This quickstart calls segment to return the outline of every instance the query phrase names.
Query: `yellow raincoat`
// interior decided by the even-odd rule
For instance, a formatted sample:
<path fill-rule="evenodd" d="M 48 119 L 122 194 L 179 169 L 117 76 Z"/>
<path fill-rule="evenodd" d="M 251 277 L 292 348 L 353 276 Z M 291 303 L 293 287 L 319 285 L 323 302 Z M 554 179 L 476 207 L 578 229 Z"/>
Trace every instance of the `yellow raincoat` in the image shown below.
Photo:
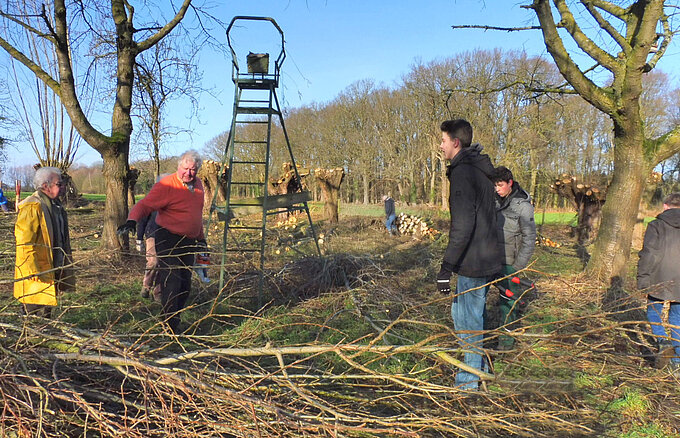
<path fill-rule="evenodd" d="M 54 232 L 52 218 L 52 204 L 47 196 L 39 192 L 35 192 L 19 204 L 17 220 L 15 227 L 16 251 L 14 295 L 21 303 L 27 304 L 57 306 L 57 289 L 63 290 L 63 287 L 57 288 L 56 278 L 72 278 L 72 270 L 59 268 L 54 271 L 52 247 Z M 70 243 L 68 237 L 68 231 L 66 231 L 66 241 L 63 246 L 67 254 L 64 260 L 65 265 L 70 265 Z"/>

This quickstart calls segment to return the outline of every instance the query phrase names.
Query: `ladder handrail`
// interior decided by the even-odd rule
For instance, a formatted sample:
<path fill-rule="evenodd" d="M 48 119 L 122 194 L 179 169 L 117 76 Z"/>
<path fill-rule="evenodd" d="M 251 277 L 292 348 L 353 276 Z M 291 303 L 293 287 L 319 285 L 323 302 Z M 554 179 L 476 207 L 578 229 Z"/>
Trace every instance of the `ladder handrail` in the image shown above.
<path fill-rule="evenodd" d="M 275 62 L 275 75 L 277 75 L 286 57 L 284 43 L 285 45 L 284 34 L 282 30 L 274 19 L 270 17 L 252 16 L 235 16 L 231 21 L 226 31 L 227 42 L 232 55 L 232 64 L 237 74 L 239 71 L 237 56 L 233 47 L 230 34 L 232 28 L 236 21 L 240 20 L 263 21 L 267 21 L 271 22 L 281 35 L 281 51 Z"/>

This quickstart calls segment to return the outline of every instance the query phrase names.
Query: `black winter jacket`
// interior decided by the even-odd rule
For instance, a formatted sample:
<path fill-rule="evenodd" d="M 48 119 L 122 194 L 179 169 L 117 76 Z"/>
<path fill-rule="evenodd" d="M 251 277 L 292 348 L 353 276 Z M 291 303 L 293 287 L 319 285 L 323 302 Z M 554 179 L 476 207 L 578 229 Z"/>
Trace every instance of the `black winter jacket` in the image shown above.
<path fill-rule="evenodd" d="M 639 254 L 637 281 L 638 289 L 644 289 L 647 294 L 658 299 L 680 302 L 680 208 L 671 208 L 658 215 L 656 219 L 650 222 L 645 233 L 643 247 Z"/>
<path fill-rule="evenodd" d="M 390 215 L 396 214 L 395 213 L 395 202 L 393 198 L 389 197 L 384 202 L 385 215 L 388 219 Z"/>
<path fill-rule="evenodd" d="M 494 169 L 488 156 L 481 153 L 482 147 L 476 144 L 463 149 L 453 158 L 446 172 L 450 182 L 450 208 L 451 224 L 449 234 L 449 241 L 444 257 L 443 268 L 467 277 L 489 277 L 501 271 L 502 255 L 497 235 L 495 202 L 494 198 L 495 192 L 493 184 L 489 178 Z"/>

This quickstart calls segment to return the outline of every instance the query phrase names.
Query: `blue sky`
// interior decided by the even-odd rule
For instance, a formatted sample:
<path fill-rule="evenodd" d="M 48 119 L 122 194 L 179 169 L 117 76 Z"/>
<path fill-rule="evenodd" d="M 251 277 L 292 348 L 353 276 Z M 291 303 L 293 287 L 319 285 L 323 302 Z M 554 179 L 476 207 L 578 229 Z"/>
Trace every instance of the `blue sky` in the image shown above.
<path fill-rule="evenodd" d="M 455 57 L 459 53 L 470 50 L 500 48 L 508 50 L 524 50 L 533 55 L 547 55 L 539 31 L 509 32 L 450 29 L 452 24 L 484 24 L 509 27 L 535 24 L 534 13 L 519 7 L 529 1 L 501 0 L 423 0 L 417 1 L 395 0 L 238 0 L 221 2 L 211 13 L 227 23 L 236 15 L 268 16 L 275 19 L 284 32 L 287 56 L 282 69 L 282 78 L 278 96 L 285 107 L 296 107 L 313 102 L 327 102 L 355 81 L 368 78 L 388 86 L 396 84 L 418 59 L 426 62 L 439 58 Z M 166 146 L 165 155 L 175 155 L 191 147 L 200 150 L 208 140 L 228 129 L 234 97 L 230 57 L 207 49 L 202 52 L 199 66 L 203 74 L 203 86 L 212 89 L 216 97 L 206 95 L 201 98 L 198 119 L 188 120 L 185 113 L 186 103 L 177 102 L 170 112 L 170 124 L 190 129 L 191 135 L 179 135 Z M 242 22 L 231 32 L 240 64 L 244 65 L 248 51 L 278 53 L 280 36 L 269 22 Z M 676 47 L 667 53 L 659 67 L 671 75 L 677 85 L 680 68 L 680 53 Z M 99 160 L 99 155 L 83 142 L 77 161 L 86 164 Z M 18 155 L 12 151 L 9 165 L 33 162 L 29 147 L 25 146 Z M 214 38 L 227 44 L 223 31 L 216 31 Z M 137 150 L 133 144 L 133 158 L 144 157 Z"/>

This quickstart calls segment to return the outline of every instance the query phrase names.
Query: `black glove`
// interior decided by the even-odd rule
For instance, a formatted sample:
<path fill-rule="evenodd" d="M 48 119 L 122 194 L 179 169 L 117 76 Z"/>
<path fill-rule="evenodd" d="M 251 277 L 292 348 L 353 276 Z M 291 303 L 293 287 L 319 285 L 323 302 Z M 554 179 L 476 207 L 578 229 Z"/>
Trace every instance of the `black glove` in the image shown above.
<path fill-rule="evenodd" d="M 136 221 L 132 220 L 127 220 L 125 223 L 117 228 L 117 234 L 120 235 L 124 235 L 128 233 L 131 233 L 136 231 Z"/>
<path fill-rule="evenodd" d="M 203 251 L 207 251 L 207 243 L 205 239 L 200 239 L 196 241 L 196 244 L 199 250 L 200 251 L 205 252 Z"/>
<path fill-rule="evenodd" d="M 447 296 L 451 291 L 450 283 L 451 271 L 442 266 L 440 271 L 437 276 L 437 288 L 439 292 Z"/>

